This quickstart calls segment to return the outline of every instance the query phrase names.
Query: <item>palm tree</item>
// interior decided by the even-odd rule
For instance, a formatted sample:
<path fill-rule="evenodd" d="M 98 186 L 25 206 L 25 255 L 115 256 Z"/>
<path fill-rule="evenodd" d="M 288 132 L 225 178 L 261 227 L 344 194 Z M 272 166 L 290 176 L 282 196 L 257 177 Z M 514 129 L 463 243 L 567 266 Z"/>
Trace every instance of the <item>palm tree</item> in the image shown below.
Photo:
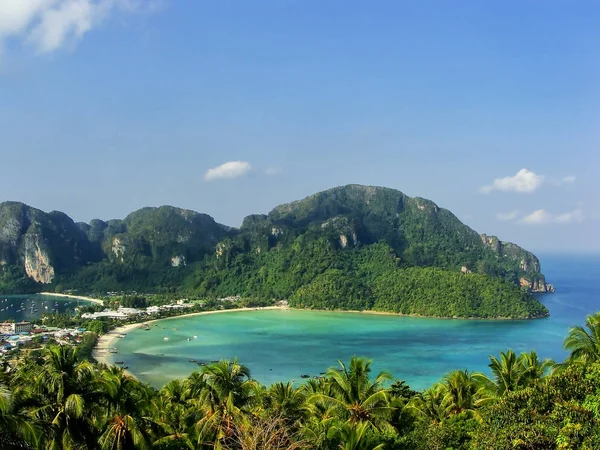
<path fill-rule="evenodd" d="M 204 377 L 202 373 L 203 372 L 195 371 L 185 380 L 185 384 L 187 389 L 186 396 L 188 399 L 192 399 L 199 398 L 202 391 L 206 385 Z"/>
<path fill-rule="evenodd" d="M 310 398 L 312 402 L 321 402 L 337 411 L 342 419 L 354 424 L 365 422 L 376 427 L 390 425 L 386 423 L 392 413 L 387 389 L 383 389 L 382 384 L 386 381 L 391 380 L 391 376 L 385 372 L 380 372 L 372 383 L 369 378 L 371 361 L 353 356 L 348 367 L 339 360 L 340 370 L 331 367 L 327 372 L 326 376 L 329 392 L 313 394 Z"/>
<path fill-rule="evenodd" d="M 339 446 L 340 450 L 380 450 L 384 448 L 383 444 L 377 444 L 374 440 L 372 434 L 369 434 L 370 428 L 368 423 L 362 422 L 363 423 L 351 424 L 347 423 L 336 429 L 336 438 L 340 441 Z"/>
<path fill-rule="evenodd" d="M 500 353 L 500 359 L 494 356 L 490 355 L 490 362 L 489 366 L 492 372 L 493 377 L 491 379 L 483 374 L 476 374 L 475 376 L 483 387 L 484 386 L 489 393 L 498 397 L 502 396 L 509 392 L 515 391 L 523 386 L 525 374 L 525 368 L 522 363 L 522 358 L 517 356 L 513 350 Z"/>
<path fill-rule="evenodd" d="M 107 404 L 105 421 L 101 427 L 103 431 L 98 443 L 102 450 L 121 450 L 137 448 L 143 449 L 147 447 L 147 434 L 148 424 L 143 415 L 149 404 L 150 393 L 146 387 L 130 376 L 125 374 L 123 369 L 112 366 L 102 372 L 99 380 L 107 393 Z"/>
<path fill-rule="evenodd" d="M 101 450 L 133 450 L 137 449 L 144 450 L 148 447 L 146 436 L 138 421 L 129 414 L 120 414 L 111 419 L 106 427 L 104 432 L 99 439 L 98 443 Z"/>
<path fill-rule="evenodd" d="M 550 369 L 554 368 L 557 365 L 554 361 L 548 358 L 540 361 L 536 352 L 533 350 L 528 353 L 522 353 L 520 356 L 521 362 L 523 366 L 524 372 L 523 374 L 524 384 L 528 386 L 540 380 L 547 375 Z"/>
<path fill-rule="evenodd" d="M 306 403 L 306 397 L 303 390 L 294 388 L 291 382 L 284 383 L 278 382 L 271 386 L 266 397 L 269 411 L 272 416 L 279 417 L 290 427 L 299 422 L 307 416 L 309 409 Z"/>
<path fill-rule="evenodd" d="M 17 411 L 17 404 L 15 397 L 5 385 L 0 382 L 0 431 L 0 448 L 9 450 L 12 449 L 29 448 L 27 442 L 35 446 L 37 442 L 37 431 L 29 420 Z"/>
<path fill-rule="evenodd" d="M 600 311 L 587 316 L 586 321 L 587 331 L 584 327 L 578 326 L 572 327 L 569 331 L 568 337 L 565 339 L 564 348 L 572 353 L 568 357 L 568 362 L 575 362 L 587 364 L 600 360 Z"/>
<path fill-rule="evenodd" d="M 233 362 L 225 360 L 205 366 L 201 372 L 205 384 L 197 403 L 204 413 L 204 417 L 196 424 L 197 430 L 202 430 L 202 434 L 206 434 L 211 429 L 215 431 L 218 446 L 221 440 L 232 435 L 234 422 L 243 420 L 243 413 L 248 411 L 257 401 L 257 391 L 259 387 L 256 382 L 250 379 L 250 371 L 246 366 L 240 365 L 235 358 Z"/>
<path fill-rule="evenodd" d="M 482 387 L 478 381 L 477 374 L 471 374 L 466 370 L 457 370 L 449 373 L 444 377 L 443 384 L 445 393 L 442 404 L 444 413 L 451 415 L 466 413 L 470 416 L 480 420 L 478 409 L 485 404 L 489 402 L 490 398 L 483 393 L 486 387 Z"/>
<path fill-rule="evenodd" d="M 408 408 L 416 412 L 418 416 L 422 419 L 428 420 L 432 423 L 438 423 L 443 421 L 449 414 L 447 407 L 448 406 L 445 402 L 446 394 L 445 386 L 441 383 L 438 383 L 423 391 L 420 395 L 414 396 L 408 404 Z"/>
<path fill-rule="evenodd" d="M 50 346 L 45 349 L 43 368 L 31 374 L 31 381 L 32 387 L 29 394 L 31 403 L 37 405 L 30 410 L 33 417 L 46 428 L 46 447 L 51 449 L 91 447 L 96 443 L 97 431 L 94 421 L 103 413 L 100 404 L 105 394 L 96 376 L 94 367 L 89 361 L 79 361 L 77 357 L 77 349 L 69 346 Z"/>

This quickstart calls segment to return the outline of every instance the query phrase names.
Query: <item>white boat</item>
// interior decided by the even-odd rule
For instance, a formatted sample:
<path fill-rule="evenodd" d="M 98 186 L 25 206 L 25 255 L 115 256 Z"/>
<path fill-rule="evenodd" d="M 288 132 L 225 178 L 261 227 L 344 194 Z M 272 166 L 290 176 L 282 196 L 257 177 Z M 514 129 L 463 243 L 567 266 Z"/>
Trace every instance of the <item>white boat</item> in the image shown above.
<path fill-rule="evenodd" d="M 164 337 L 163 339 L 164 341 L 168 341 L 170 339 L 168 337 Z"/>
<path fill-rule="evenodd" d="M 199 337 L 196 335 L 194 335 L 193 338 L 196 339 Z"/>

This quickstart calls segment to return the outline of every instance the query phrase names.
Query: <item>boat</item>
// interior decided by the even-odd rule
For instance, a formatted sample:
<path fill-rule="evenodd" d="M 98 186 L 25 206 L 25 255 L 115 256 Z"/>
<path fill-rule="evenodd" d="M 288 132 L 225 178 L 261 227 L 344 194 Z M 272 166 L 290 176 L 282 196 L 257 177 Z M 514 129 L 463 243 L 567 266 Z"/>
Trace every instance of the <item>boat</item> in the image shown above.
<path fill-rule="evenodd" d="M 193 359 L 190 359 L 189 362 L 193 363 L 197 363 L 197 360 Z"/>
<path fill-rule="evenodd" d="M 306 378 L 310 378 L 310 374 L 303 374 L 301 375 L 300 376 L 300 377 L 306 379 Z"/>
<path fill-rule="evenodd" d="M 117 361 L 113 364 L 124 364 L 124 362 L 122 361 Z"/>
<path fill-rule="evenodd" d="M 164 341 L 168 341 L 169 339 L 169 337 L 164 337 L 163 339 Z"/>
<path fill-rule="evenodd" d="M 220 361 L 216 360 L 211 360 L 211 363 L 217 363 Z"/>
<path fill-rule="evenodd" d="M 194 335 L 193 338 L 196 339 L 199 337 L 196 335 Z"/>
<path fill-rule="evenodd" d="M 206 366 L 206 362 L 203 362 L 201 361 L 197 363 L 199 366 Z"/>
<path fill-rule="evenodd" d="M 188 337 L 187 340 L 188 341 L 192 340 Z"/>

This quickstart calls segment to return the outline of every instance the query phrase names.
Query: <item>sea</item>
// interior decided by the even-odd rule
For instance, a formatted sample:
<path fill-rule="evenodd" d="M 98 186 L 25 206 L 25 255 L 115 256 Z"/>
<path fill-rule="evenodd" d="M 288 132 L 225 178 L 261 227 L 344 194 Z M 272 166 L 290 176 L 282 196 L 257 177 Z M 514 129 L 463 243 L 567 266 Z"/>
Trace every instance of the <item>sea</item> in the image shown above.
<path fill-rule="evenodd" d="M 556 288 L 556 293 L 539 295 L 539 299 L 550 309 L 550 318 L 514 321 L 500 320 L 479 321 L 475 320 L 433 319 L 352 313 L 293 310 L 263 310 L 173 318 L 156 322 L 149 330 L 135 329 L 116 342 L 118 354 L 111 355 L 112 360 L 123 361 L 131 372 L 152 386 L 159 387 L 172 379 L 185 377 L 199 368 L 198 362 L 237 358 L 239 362 L 249 367 L 253 378 L 267 385 L 280 381 L 304 382 L 302 375 L 317 376 L 355 355 L 371 359 L 374 373 L 383 370 L 390 372 L 394 378 L 406 381 L 413 389 L 422 390 L 440 380 L 449 370 L 460 369 L 489 373 L 489 356 L 510 349 L 519 352 L 535 350 L 540 357 L 562 361 L 567 354 L 562 346 L 570 327 L 584 324 L 587 315 L 600 310 L 600 255 L 541 255 L 542 268 L 547 278 Z"/>
<path fill-rule="evenodd" d="M 41 318 L 44 313 L 70 313 L 75 314 L 75 308 L 78 305 L 90 305 L 88 301 L 57 296 L 36 294 L 29 294 L 25 295 L 0 295 L 0 322 L 10 319 L 17 321 L 29 321 Z"/>

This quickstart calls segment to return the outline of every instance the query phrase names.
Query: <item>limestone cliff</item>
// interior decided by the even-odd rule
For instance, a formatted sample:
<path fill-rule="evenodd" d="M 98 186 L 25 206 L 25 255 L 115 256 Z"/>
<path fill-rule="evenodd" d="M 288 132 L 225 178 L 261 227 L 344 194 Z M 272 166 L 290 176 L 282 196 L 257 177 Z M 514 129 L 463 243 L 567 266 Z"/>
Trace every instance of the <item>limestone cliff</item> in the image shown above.
<path fill-rule="evenodd" d="M 485 247 L 493 253 L 496 257 L 513 262 L 513 266 L 521 270 L 518 274 L 518 282 L 521 287 L 526 287 L 532 292 L 554 292 L 554 286 L 546 281 L 544 276 L 541 272 L 541 266 L 538 258 L 532 253 L 511 242 L 503 242 L 498 237 L 481 234 L 481 239 Z"/>
<path fill-rule="evenodd" d="M 58 274 L 70 274 L 81 267 L 83 263 L 94 261 L 90 244 L 85 235 L 73 221 L 63 213 L 55 212 L 46 213 L 42 211 L 17 202 L 0 203 L 0 276 L 10 285 L 12 280 L 22 284 L 18 277 L 27 277 L 32 283 L 49 284 L 53 282 Z"/>
<path fill-rule="evenodd" d="M 42 238 L 40 234 L 34 233 L 27 233 L 24 237 L 24 266 L 27 276 L 39 283 L 48 284 L 53 281 L 55 274 L 54 268 L 50 262 L 50 257 L 47 251 L 43 249 Z"/>
<path fill-rule="evenodd" d="M 203 281 L 201 271 L 208 267 L 223 268 L 238 260 L 251 265 L 272 252 L 300 251 L 322 247 L 344 255 L 381 242 L 390 247 L 395 264 L 403 268 L 418 267 L 433 267 L 456 273 L 483 275 L 502 279 L 535 292 L 550 292 L 554 288 L 544 279 L 538 258 L 517 245 L 477 232 L 464 224 L 451 212 L 426 199 L 408 196 L 397 190 L 372 186 L 349 185 L 330 189 L 273 209 L 269 214 L 255 214 L 245 218 L 239 230 L 216 223 L 210 216 L 175 207 L 142 208 L 121 219 L 75 224 L 67 215 L 55 211 L 47 213 L 17 202 L 0 203 L 0 291 L 25 279 L 34 284 L 69 283 L 89 290 L 97 282 L 97 289 L 152 289 L 157 286 L 175 289 L 191 276 L 190 285 L 213 290 L 214 280 Z M 244 281 L 232 283 L 243 290 Z M 295 273 L 302 274 L 306 268 L 298 267 Z M 285 262 L 280 270 L 289 270 Z"/>

